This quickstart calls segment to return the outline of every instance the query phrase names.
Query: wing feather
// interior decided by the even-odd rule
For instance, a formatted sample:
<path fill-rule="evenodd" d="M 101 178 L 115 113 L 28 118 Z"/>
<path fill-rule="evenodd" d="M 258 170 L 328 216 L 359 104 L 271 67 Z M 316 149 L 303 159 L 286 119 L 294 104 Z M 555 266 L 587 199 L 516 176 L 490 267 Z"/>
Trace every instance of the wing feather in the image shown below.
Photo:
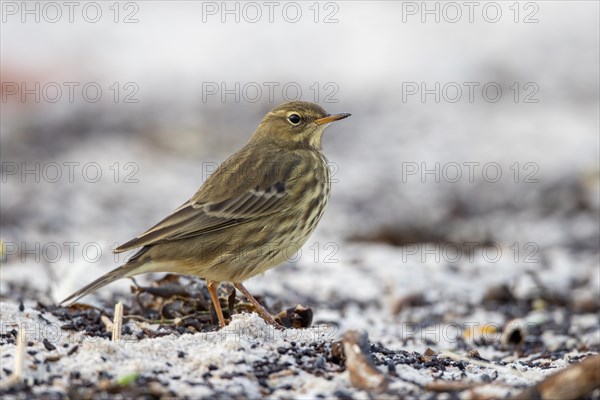
<path fill-rule="evenodd" d="M 243 148 L 235 166 L 230 165 L 232 157 L 217 169 L 193 197 L 157 224 L 139 236 L 125 243 L 116 249 L 117 253 L 140 247 L 199 236 L 229 228 L 262 218 L 272 213 L 284 210 L 288 206 L 289 196 L 288 190 L 303 172 L 299 170 L 300 158 L 292 157 L 279 165 L 270 164 L 267 176 L 271 179 L 261 180 L 257 173 L 248 173 L 248 179 L 238 176 L 243 171 L 262 171 L 259 165 L 251 165 L 252 157 L 245 157 Z M 223 190 L 223 182 L 235 184 L 229 186 L 229 190 Z"/>

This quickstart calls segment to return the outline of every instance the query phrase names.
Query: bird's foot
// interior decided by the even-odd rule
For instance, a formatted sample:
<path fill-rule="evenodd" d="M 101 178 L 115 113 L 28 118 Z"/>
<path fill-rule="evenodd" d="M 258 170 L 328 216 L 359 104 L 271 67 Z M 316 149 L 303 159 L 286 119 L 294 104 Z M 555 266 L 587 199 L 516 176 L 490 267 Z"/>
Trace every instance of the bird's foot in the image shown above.
<path fill-rule="evenodd" d="M 284 329 L 284 327 L 278 323 L 272 315 L 260 304 L 240 282 L 233 282 L 234 287 L 240 291 L 253 305 L 258 314 L 264 319 L 266 323 L 278 329 Z"/>

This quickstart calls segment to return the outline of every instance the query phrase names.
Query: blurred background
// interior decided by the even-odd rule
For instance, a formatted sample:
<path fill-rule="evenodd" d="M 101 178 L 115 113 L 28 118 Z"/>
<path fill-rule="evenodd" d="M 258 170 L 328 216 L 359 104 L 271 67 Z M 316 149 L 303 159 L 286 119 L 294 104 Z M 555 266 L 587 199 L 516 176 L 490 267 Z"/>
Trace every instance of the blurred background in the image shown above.
<path fill-rule="evenodd" d="M 529 296 L 544 288 L 594 303 L 599 293 L 599 4 L 587 1 L 446 3 L 349 1 L 252 3 L 148 1 L 144 2 L 53 4 L 34 2 L 2 2 L 1 69 L 2 90 L 1 135 L 2 185 L 1 196 L 2 300 L 17 301 L 26 288 L 35 288 L 45 301 L 55 301 L 125 261 L 109 250 L 142 232 L 191 196 L 217 165 L 244 144 L 269 109 L 287 100 L 315 101 L 331 112 L 351 112 L 352 117 L 328 128 L 323 145 L 333 169 L 332 197 L 320 226 L 294 262 L 248 282 L 250 289 L 320 306 L 316 319 L 341 319 L 348 325 L 370 326 L 372 314 L 352 313 L 353 307 L 383 310 L 385 319 L 393 314 L 393 300 L 411 293 L 424 293 L 431 303 L 443 298 L 449 305 L 482 300 L 492 285 L 508 285 L 513 293 Z"/>

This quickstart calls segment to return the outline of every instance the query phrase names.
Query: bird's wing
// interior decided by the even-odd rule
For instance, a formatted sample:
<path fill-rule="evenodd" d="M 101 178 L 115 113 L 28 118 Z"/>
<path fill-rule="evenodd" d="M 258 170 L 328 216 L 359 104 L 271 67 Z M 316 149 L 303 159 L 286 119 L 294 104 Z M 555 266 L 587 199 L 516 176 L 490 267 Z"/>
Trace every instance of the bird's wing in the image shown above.
<path fill-rule="evenodd" d="M 117 254 L 134 248 L 194 237 L 243 224 L 283 210 L 288 206 L 289 192 L 301 173 L 299 157 L 290 157 L 281 161 L 273 162 L 274 158 L 267 160 L 257 160 L 244 149 L 220 166 L 207 180 L 193 197 L 157 224 L 139 236 L 114 249 Z"/>

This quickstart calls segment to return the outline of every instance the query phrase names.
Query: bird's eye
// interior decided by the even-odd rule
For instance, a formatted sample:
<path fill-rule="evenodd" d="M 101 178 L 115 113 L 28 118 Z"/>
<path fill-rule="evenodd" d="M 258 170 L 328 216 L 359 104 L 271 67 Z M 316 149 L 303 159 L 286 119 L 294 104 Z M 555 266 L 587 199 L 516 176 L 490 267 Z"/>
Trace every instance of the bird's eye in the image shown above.
<path fill-rule="evenodd" d="M 288 121 L 293 125 L 297 125 L 301 122 L 301 118 L 298 114 L 294 113 L 293 113 L 288 116 Z"/>

